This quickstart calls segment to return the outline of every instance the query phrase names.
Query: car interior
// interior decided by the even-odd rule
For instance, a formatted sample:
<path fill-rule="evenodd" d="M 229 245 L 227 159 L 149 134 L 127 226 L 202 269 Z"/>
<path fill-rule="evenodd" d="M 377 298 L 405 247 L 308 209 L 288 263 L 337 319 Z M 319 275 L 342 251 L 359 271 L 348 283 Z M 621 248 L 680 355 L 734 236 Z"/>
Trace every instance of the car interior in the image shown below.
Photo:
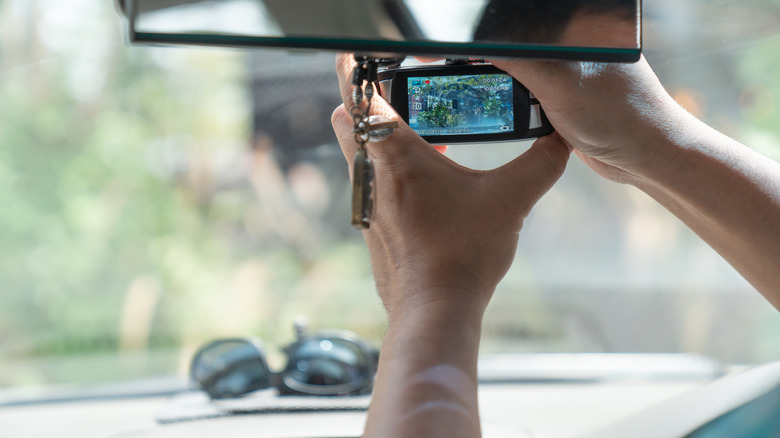
<path fill-rule="evenodd" d="M 405 121 L 433 144 L 449 145 L 446 155 L 466 167 L 492 170 L 527 150 L 535 138 L 554 130 L 534 94 L 484 61 L 496 58 L 529 58 L 588 64 L 635 62 L 644 56 L 672 97 L 691 114 L 775 160 L 780 160 L 780 0 L 594 0 L 599 21 L 574 21 L 584 2 L 475 0 L 0 0 L 0 237 L 0 437 L 168 438 L 173 437 L 333 438 L 362 436 L 386 322 L 361 233 L 371 192 L 354 188 L 331 124 L 331 114 L 342 102 L 334 67 L 337 52 L 358 53 L 377 62 L 378 96 L 391 102 Z M 603 180 L 573 157 L 561 181 L 542 199 L 525 222 L 514 262 L 486 311 L 478 368 L 480 415 L 484 437 L 571 438 L 673 438 L 780 437 L 780 314 L 743 277 L 680 221 L 637 189 Z M 444 108 L 465 126 L 434 125 L 447 118 L 434 110 Z M 482 104 L 487 89 L 496 106 Z M 460 94 L 441 91 L 455 82 Z"/>

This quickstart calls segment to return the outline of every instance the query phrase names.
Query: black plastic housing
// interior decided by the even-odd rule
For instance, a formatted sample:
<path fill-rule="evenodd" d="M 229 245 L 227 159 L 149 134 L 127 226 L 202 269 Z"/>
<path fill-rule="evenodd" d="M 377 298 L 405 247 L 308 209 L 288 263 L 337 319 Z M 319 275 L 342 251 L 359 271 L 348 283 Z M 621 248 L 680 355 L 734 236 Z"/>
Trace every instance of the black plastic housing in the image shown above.
<path fill-rule="evenodd" d="M 408 78 L 446 76 L 501 75 L 511 78 L 514 125 L 512 131 L 486 134 L 458 134 L 436 135 L 421 135 L 425 140 L 432 144 L 479 143 L 517 140 L 541 137 L 554 131 L 539 103 L 523 85 L 513 78 L 491 64 L 483 63 L 470 64 L 423 66 L 393 68 L 384 70 L 379 73 L 380 93 L 393 107 L 407 124 L 409 123 L 410 96 L 408 82 Z"/>

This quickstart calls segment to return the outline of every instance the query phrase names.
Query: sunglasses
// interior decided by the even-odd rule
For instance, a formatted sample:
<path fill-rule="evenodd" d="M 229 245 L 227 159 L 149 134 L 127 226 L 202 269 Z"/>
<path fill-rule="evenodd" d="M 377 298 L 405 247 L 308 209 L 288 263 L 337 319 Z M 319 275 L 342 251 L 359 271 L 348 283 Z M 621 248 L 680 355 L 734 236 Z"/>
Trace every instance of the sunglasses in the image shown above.
<path fill-rule="evenodd" d="M 378 351 L 353 333 L 346 331 L 326 331 L 309 334 L 297 329 L 297 340 L 282 350 L 287 355 L 287 364 L 282 372 L 272 372 L 268 365 L 262 344 L 259 340 L 250 338 L 235 338 L 212 341 L 198 350 L 190 365 L 190 384 L 193 389 L 205 391 L 212 399 L 238 397 L 260 389 L 277 388 L 280 395 L 340 396 L 369 394 L 372 389 L 378 361 Z"/>

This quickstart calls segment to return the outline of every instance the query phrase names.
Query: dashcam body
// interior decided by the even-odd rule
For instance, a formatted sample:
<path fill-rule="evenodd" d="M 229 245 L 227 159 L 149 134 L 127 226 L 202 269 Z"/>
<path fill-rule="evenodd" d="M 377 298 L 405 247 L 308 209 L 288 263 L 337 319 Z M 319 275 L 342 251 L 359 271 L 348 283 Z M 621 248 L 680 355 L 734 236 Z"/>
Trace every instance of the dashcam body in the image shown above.
<path fill-rule="evenodd" d="M 522 84 L 506 73 L 490 64 L 484 63 L 461 63 L 463 64 L 388 68 L 379 72 L 380 92 L 409 126 L 431 144 L 479 143 L 517 140 L 540 137 L 554 132 L 538 101 Z"/>

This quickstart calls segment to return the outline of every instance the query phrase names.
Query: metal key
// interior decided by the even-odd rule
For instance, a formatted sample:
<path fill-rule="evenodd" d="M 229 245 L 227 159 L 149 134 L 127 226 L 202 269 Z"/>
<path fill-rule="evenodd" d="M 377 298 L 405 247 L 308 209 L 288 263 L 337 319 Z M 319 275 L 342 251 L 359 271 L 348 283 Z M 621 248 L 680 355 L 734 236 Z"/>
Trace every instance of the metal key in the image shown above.
<path fill-rule="evenodd" d="M 374 171 L 372 162 L 368 157 L 366 149 L 359 149 L 356 153 L 354 158 L 353 175 L 352 210 L 352 225 L 359 229 L 366 229 L 370 227 L 371 218 L 373 210 L 372 185 L 374 178 Z"/>
<path fill-rule="evenodd" d="M 373 198 L 373 192 L 374 170 L 372 162 L 368 155 L 367 151 L 363 145 L 355 154 L 353 161 L 353 182 L 352 205 L 352 225 L 359 229 L 369 229 L 372 216 L 374 203 Z M 380 116 L 371 116 L 372 121 L 369 125 L 368 130 L 369 141 L 380 141 L 388 137 L 398 125 L 398 121 L 390 121 Z"/>
<path fill-rule="evenodd" d="M 357 64 L 354 70 L 352 79 L 353 91 L 352 95 L 353 105 L 350 111 L 354 122 L 353 135 L 358 147 L 354 158 L 353 175 L 352 212 L 351 224 L 358 229 L 368 229 L 371 223 L 374 201 L 372 196 L 373 192 L 374 168 L 366 150 L 366 143 L 372 141 L 382 141 L 388 137 L 398 125 L 397 121 L 393 121 L 381 116 L 370 116 L 371 105 L 377 81 L 377 69 L 379 64 L 401 63 L 398 59 L 387 59 L 383 60 L 355 55 Z"/>

